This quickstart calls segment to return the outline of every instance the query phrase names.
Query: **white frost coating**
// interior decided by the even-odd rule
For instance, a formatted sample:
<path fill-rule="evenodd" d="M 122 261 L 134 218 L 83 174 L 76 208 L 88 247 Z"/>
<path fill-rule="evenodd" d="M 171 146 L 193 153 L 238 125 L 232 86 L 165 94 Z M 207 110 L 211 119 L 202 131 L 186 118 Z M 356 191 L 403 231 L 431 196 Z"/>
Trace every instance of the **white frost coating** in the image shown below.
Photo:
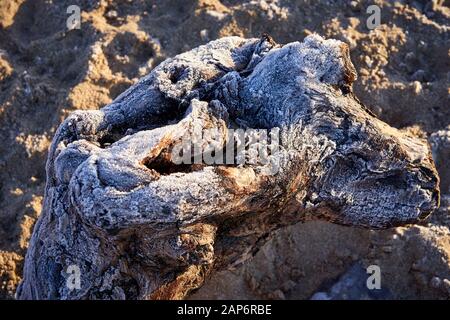
<path fill-rule="evenodd" d="M 259 248 L 275 229 L 309 219 L 319 219 L 364 227 L 383 228 L 418 221 L 438 207 L 439 195 L 437 174 L 426 142 L 390 127 L 374 117 L 352 93 L 352 84 L 356 79 L 356 72 L 350 60 L 347 46 L 338 40 L 325 40 L 316 34 L 302 41 L 280 46 L 266 35 L 261 39 L 223 38 L 167 60 L 101 110 L 75 112 L 60 126 L 54 138 L 47 163 L 47 183 L 44 209 L 34 230 L 25 262 L 24 277 L 17 294 L 20 299 L 72 299 L 89 298 L 112 299 L 181 298 L 200 285 L 208 273 L 240 263 Z M 269 164 L 217 165 L 175 163 L 170 156 L 177 143 L 197 130 L 212 128 L 220 133 L 216 143 L 224 147 L 227 142 L 227 130 L 233 128 L 278 129 L 281 137 L 280 151 L 271 155 Z M 70 290 L 64 286 L 67 265 L 79 265 L 83 278 L 81 290 Z M 273 175 L 272 165 L 279 166 Z M 200 147 L 205 152 L 207 143 Z"/>

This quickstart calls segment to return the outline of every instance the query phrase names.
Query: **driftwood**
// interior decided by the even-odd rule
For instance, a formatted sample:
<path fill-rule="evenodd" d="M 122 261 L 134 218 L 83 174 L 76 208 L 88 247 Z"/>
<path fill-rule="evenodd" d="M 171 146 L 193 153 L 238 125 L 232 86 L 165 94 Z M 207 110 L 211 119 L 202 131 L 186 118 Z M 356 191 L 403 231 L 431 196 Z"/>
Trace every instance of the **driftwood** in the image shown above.
<path fill-rule="evenodd" d="M 345 43 L 312 35 L 300 42 L 279 46 L 266 35 L 262 39 L 222 38 L 166 61 L 101 110 L 74 112 L 58 129 L 49 152 L 44 209 L 35 227 L 26 258 L 23 280 L 16 293 L 19 299 L 139 299 L 184 298 L 192 289 L 199 288 L 210 271 L 234 267 L 254 254 L 277 228 L 312 219 L 322 219 L 342 224 L 374 228 L 384 228 L 415 222 L 426 217 L 439 205 L 438 177 L 426 142 L 389 126 L 376 118 L 352 93 L 352 84 L 357 78 Z M 216 129 L 215 150 L 231 145 L 229 132 L 231 128 L 278 129 L 280 139 L 277 151 L 269 150 L 266 162 L 239 161 L 237 152 L 231 154 L 234 164 L 198 163 L 177 163 L 172 155 L 181 141 L 199 129 Z M 73 275 L 71 266 L 79 269 L 80 287 L 68 285 Z M 200 153 L 210 151 L 204 140 L 200 145 Z M 245 150 L 251 144 L 241 140 L 239 146 Z M 195 152 L 189 151 L 189 157 L 196 157 Z"/>

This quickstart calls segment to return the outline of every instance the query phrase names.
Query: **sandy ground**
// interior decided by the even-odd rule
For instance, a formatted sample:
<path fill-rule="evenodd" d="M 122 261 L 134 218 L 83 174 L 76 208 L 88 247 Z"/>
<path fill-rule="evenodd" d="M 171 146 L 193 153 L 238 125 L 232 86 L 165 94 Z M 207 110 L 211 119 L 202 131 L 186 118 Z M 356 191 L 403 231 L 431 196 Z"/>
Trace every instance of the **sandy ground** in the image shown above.
<path fill-rule="evenodd" d="M 386 298 L 450 298 L 450 169 L 447 161 L 450 157 L 449 50 L 449 3 L 445 1 L 319 1 L 269 0 L 264 1 L 208 0 L 121 1 L 61 0 L 0 0 L 0 163 L 0 299 L 12 298 L 21 276 L 23 258 L 33 226 L 41 210 L 45 180 L 45 163 L 48 146 L 59 123 L 73 110 L 101 108 L 164 59 L 220 37 L 231 35 L 258 37 L 266 31 L 279 43 L 298 41 L 313 32 L 345 41 L 350 45 L 352 58 L 359 75 L 355 88 L 356 93 L 371 110 L 389 124 L 430 138 L 441 177 L 442 198 L 441 209 L 420 226 L 412 226 L 383 231 L 372 231 L 316 222 L 296 225 L 279 231 L 253 258 L 234 270 L 227 270 L 214 275 L 190 298 L 266 298 L 277 299 L 325 297 L 381 299 Z M 382 274 L 382 290 L 377 293 L 356 290 L 351 281 L 365 281 L 365 267 L 379 264 Z M 80 6 L 82 13 L 81 29 L 69 31 L 66 26 L 67 7 L 73 4 Z M 371 31 L 366 28 L 366 7 L 374 3 L 381 7 L 381 26 Z"/>

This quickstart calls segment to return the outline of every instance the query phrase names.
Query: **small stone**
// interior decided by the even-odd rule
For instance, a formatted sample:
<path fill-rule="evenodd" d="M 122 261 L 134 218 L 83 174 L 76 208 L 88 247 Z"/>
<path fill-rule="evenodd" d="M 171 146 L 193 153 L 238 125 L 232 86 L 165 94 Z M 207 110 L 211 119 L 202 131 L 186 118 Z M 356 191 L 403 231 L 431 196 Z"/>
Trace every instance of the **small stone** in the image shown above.
<path fill-rule="evenodd" d="M 428 47 L 427 43 L 422 40 L 420 40 L 418 46 L 419 49 L 423 51 L 427 49 Z"/>
<path fill-rule="evenodd" d="M 418 81 L 414 81 L 412 84 L 413 91 L 417 96 L 422 90 L 422 86 L 420 82 Z"/>
<path fill-rule="evenodd" d="M 351 1 L 350 3 L 350 7 L 352 11 L 357 12 L 361 11 L 361 6 L 359 2 L 357 1 Z"/>
<path fill-rule="evenodd" d="M 362 76 L 367 76 L 369 75 L 369 71 L 367 69 L 363 68 L 362 67 L 359 71 L 359 74 Z"/>
<path fill-rule="evenodd" d="M 204 29 L 200 31 L 200 36 L 203 42 L 204 41 L 209 41 L 209 31 L 206 29 Z"/>
<path fill-rule="evenodd" d="M 373 63 L 372 59 L 368 56 L 365 56 L 364 59 L 364 61 L 369 68 L 371 68 L 373 64 Z"/>
<path fill-rule="evenodd" d="M 110 19 L 116 19 L 118 16 L 118 14 L 116 10 L 111 10 L 106 13 L 106 17 Z"/>
<path fill-rule="evenodd" d="M 438 277 L 434 276 L 430 281 L 430 285 L 432 288 L 436 288 L 436 289 L 440 287 L 442 283 L 442 280 Z"/>
<path fill-rule="evenodd" d="M 446 289 L 449 294 L 450 294 L 450 281 L 449 279 L 445 279 L 443 280 L 444 288 Z"/>
<path fill-rule="evenodd" d="M 383 109 L 379 106 L 374 106 L 372 109 L 372 110 L 377 116 L 381 116 L 383 112 Z"/>

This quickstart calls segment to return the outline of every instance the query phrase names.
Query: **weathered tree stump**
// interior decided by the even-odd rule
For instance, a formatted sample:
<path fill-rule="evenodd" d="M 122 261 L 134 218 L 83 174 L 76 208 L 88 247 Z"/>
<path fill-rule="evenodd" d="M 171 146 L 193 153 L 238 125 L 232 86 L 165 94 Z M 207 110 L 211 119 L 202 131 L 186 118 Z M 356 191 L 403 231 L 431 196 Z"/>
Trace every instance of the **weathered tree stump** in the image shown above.
<path fill-rule="evenodd" d="M 35 227 L 25 262 L 24 277 L 16 295 L 21 299 L 140 299 L 183 298 L 191 290 L 199 287 L 207 274 L 215 270 L 233 267 L 253 255 L 276 228 L 312 219 L 322 219 L 342 224 L 374 228 L 385 228 L 418 221 L 432 212 L 439 203 L 438 178 L 427 142 L 389 126 L 376 118 L 352 93 L 352 84 L 356 79 L 356 72 L 350 60 L 347 44 L 313 35 L 300 42 L 279 46 L 266 35 L 261 39 L 223 38 L 167 60 L 102 110 L 74 112 L 58 129 L 49 152 L 44 209 Z M 269 161 L 263 163 L 238 161 L 234 164 L 179 164 L 173 160 L 174 150 L 184 138 L 199 129 L 216 129 L 215 146 L 223 149 L 230 144 L 229 131 L 233 128 L 278 129 L 280 139 L 278 151 L 267 154 Z M 80 288 L 68 286 L 71 265 L 80 269 Z M 207 146 L 200 146 L 200 153 L 207 152 Z"/>

